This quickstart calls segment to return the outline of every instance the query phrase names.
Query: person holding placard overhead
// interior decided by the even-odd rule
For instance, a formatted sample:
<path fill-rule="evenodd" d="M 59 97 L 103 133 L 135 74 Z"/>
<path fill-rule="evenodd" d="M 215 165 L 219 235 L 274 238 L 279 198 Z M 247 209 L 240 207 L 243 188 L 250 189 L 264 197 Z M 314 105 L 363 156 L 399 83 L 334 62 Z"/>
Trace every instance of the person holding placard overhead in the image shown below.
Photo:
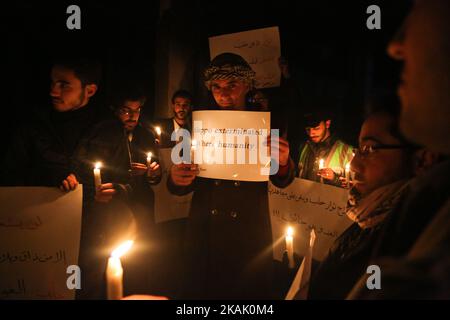
<path fill-rule="evenodd" d="M 274 298 L 272 283 L 272 238 L 268 203 L 267 182 L 255 182 L 200 178 L 198 166 L 194 164 L 181 164 L 172 166 L 167 188 L 174 194 L 181 195 L 194 192 L 188 225 L 186 244 L 186 267 L 184 286 L 182 293 L 182 298 L 207 299 L 255 299 Z M 250 66 L 241 56 L 230 53 L 224 53 L 215 57 L 204 72 L 206 86 L 211 93 L 219 110 L 240 111 L 248 111 L 247 96 L 253 86 L 255 73 Z M 277 175 L 281 176 L 289 171 L 289 167 L 294 165 L 289 160 L 289 146 L 286 140 L 279 138 L 279 169 Z"/>

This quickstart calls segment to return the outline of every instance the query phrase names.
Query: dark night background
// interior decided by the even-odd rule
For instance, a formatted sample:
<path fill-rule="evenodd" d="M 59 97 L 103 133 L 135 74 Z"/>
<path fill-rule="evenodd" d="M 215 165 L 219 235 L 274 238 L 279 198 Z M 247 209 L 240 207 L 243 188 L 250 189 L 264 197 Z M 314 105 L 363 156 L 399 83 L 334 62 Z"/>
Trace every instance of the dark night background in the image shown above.
<path fill-rule="evenodd" d="M 194 52 L 191 58 L 193 72 L 189 76 L 190 88 L 198 98 L 198 104 L 204 103 L 205 91 L 199 78 L 200 70 L 208 61 L 208 36 L 230 33 L 265 27 L 279 26 L 282 45 L 282 53 L 289 61 L 292 73 L 300 85 L 302 98 L 294 115 L 300 117 L 305 104 L 312 108 L 316 97 L 328 97 L 334 101 L 334 111 L 337 116 L 335 123 L 343 139 L 355 144 L 368 98 L 375 93 L 395 88 L 399 66 L 387 57 L 385 51 L 387 43 L 401 23 L 411 3 L 405 0 L 389 1 L 291 1 L 286 0 L 268 1 L 251 1 L 164 0 L 143 2 L 125 1 L 54 2 L 44 1 L 16 1 L 2 5 L 0 16 L 2 52 L 1 58 L 2 92 L 2 140 L 5 147 L 14 129 L 26 115 L 30 107 L 48 104 L 49 81 L 48 76 L 51 57 L 69 50 L 86 53 L 98 57 L 104 64 L 104 81 L 100 99 L 104 99 L 116 79 L 136 80 L 144 85 L 149 97 L 144 117 L 152 118 L 155 110 L 160 106 L 155 105 L 155 86 L 166 77 L 157 70 L 164 53 L 157 47 L 168 33 L 173 41 L 192 48 Z M 366 7 L 375 3 L 381 7 L 381 30 L 367 30 L 366 25 Z M 67 30 L 66 25 L 66 9 L 72 3 L 81 7 L 81 30 Z"/>

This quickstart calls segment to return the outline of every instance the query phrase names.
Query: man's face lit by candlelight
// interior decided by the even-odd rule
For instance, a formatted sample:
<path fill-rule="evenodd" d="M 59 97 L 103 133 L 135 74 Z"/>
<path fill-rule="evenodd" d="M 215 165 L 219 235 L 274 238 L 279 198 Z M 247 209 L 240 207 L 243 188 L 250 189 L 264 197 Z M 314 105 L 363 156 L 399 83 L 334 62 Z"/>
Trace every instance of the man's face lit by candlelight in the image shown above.
<path fill-rule="evenodd" d="M 329 130 L 331 123 L 330 119 L 326 121 L 321 121 L 317 126 L 313 127 L 306 127 L 305 129 L 307 134 L 309 138 L 312 142 L 317 143 L 321 142 L 328 138 L 330 134 Z"/>
<path fill-rule="evenodd" d="M 59 112 L 64 112 L 76 110 L 86 105 L 91 97 L 95 94 L 97 87 L 95 84 L 91 84 L 83 85 L 80 79 L 75 75 L 74 71 L 64 67 L 55 65 L 51 71 L 51 80 L 50 95 L 52 99 L 52 104 L 54 109 Z"/>
<path fill-rule="evenodd" d="M 403 179 L 411 177 L 413 173 L 412 155 L 404 149 L 376 149 L 373 153 L 363 154 L 356 152 L 351 164 L 351 168 L 355 173 L 355 188 L 363 197 L 378 188 Z M 390 133 L 395 121 L 392 117 L 384 113 L 379 113 L 371 116 L 364 122 L 360 133 L 359 142 L 360 148 L 364 146 L 395 145 L 400 145 L 401 141 Z"/>
<path fill-rule="evenodd" d="M 248 84 L 241 80 L 235 79 L 231 79 L 227 80 L 211 80 L 211 91 L 216 102 L 220 108 L 225 109 L 244 109 L 246 104 L 246 94 L 249 92 L 250 88 Z"/>
<path fill-rule="evenodd" d="M 117 114 L 120 120 L 123 124 L 125 129 L 128 131 L 133 131 L 137 124 L 140 116 L 141 107 L 142 105 L 141 101 L 125 101 L 124 105 L 118 109 Z"/>
<path fill-rule="evenodd" d="M 186 120 L 188 117 L 190 113 L 191 109 L 191 103 L 190 99 L 183 97 L 178 97 L 176 98 L 175 98 L 172 106 L 173 108 L 175 118 L 179 120 Z"/>

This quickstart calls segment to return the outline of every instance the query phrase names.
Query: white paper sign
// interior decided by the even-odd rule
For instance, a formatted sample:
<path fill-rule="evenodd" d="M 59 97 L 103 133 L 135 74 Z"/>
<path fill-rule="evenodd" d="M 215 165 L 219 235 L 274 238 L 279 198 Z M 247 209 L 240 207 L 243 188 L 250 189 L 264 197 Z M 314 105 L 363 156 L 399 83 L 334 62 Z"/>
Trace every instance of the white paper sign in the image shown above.
<path fill-rule="evenodd" d="M 280 86 L 280 81 L 281 75 L 278 64 L 278 59 L 281 55 L 279 31 L 277 26 L 269 28 L 265 28 L 242 32 L 212 37 L 209 38 L 210 54 L 211 60 L 218 55 L 222 53 L 229 52 L 237 54 L 243 57 L 250 65 L 256 73 L 256 88 L 267 88 Z"/>
<path fill-rule="evenodd" d="M 270 170 L 270 159 L 269 150 L 266 145 L 267 137 L 270 133 L 270 112 L 232 111 L 194 111 L 193 116 L 193 138 L 196 144 L 194 154 L 194 162 L 199 165 L 200 172 L 199 176 L 207 178 L 246 181 L 268 181 Z"/>
<path fill-rule="evenodd" d="M 159 150 L 159 162 L 161 167 L 162 173 L 161 183 L 152 187 L 155 197 L 155 202 L 154 206 L 155 210 L 155 222 L 158 223 L 188 217 L 193 193 L 182 196 L 172 195 L 167 188 L 167 179 L 172 165 L 171 154 L 172 148 L 164 148 Z"/>
<path fill-rule="evenodd" d="M 82 187 L 80 184 L 75 191 L 64 193 L 57 188 L 35 187 L 0 187 L 0 299 L 74 299 L 76 291 L 67 289 L 67 279 L 70 275 L 66 273 L 68 265 L 77 265 L 78 260 L 81 225 L 82 201 Z"/>
<path fill-rule="evenodd" d="M 329 249 L 337 237 L 348 227 L 352 224 L 351 220 L 347 218 L 345 212 L 348 190 L 307 180 L 296 178 L 291 185 L 283 189 L 280 189 L 269 183 L 269 208 L 271 216 L 272 231 L 274 243 L 274 259 L 281 261 L 283 253 L 285 250 L 285 236 L 287 227 L 290 226 L 294 229 L 294 252 L 301 257 L 306 255 L 310 237 L 310 232 L 314 227 L 316 235 L 315 245 L 313 258 L 319 261 L 323 260 L 327 254 Z"/>

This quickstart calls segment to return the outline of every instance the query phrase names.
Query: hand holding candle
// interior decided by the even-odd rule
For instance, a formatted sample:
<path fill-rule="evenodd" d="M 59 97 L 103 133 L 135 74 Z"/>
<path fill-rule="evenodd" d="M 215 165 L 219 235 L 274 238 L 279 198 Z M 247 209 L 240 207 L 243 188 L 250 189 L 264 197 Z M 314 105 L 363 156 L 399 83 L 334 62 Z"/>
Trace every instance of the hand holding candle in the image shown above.
<path fill-rule="evenodd" d="M 293 269 L 295 266 L 294 256 L 293 241 L 293 228 L 288 226 L 285 238 L 287 255 L 288 256 L 289 268 Z"/>
<path fill-rule="evenodd" d="M 112 253 L 110 258 L 108 259 L 108 263 L 106 272 L 107 288 L 107 300 L 119 300 L 123 298 L 123 270 L 120 258 L 130 249 L 133 244 L 133 240 L 128 240 L 115 249 Z"/>

